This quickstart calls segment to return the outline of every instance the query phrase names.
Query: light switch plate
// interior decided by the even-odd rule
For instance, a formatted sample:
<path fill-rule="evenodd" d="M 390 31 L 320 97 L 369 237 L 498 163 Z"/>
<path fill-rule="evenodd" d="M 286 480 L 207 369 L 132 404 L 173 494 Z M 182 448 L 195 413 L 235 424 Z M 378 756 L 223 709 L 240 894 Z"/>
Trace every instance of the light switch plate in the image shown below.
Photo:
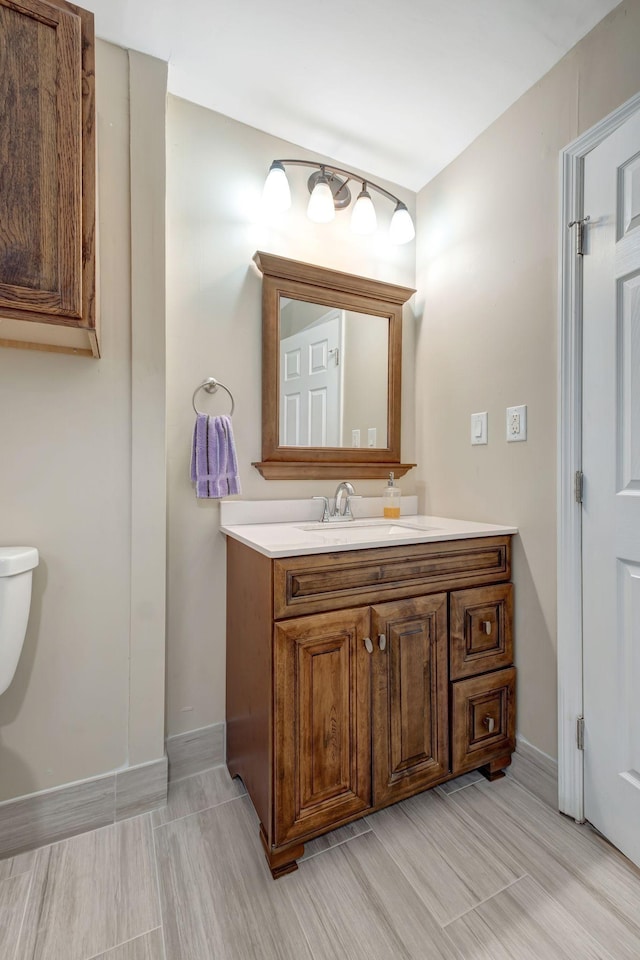
<path fill-rule="evenodd" d="M 371 448 L 375 447 L 377 443 L 377 429 L 374 427 L 369 427 L 368 430 L 368 446 Z"/>
<path fill-rule="evenodd" d="M 352 429 L 352 441 L 351 446 L 354 448 L 360 448 L 360 429 Z"/>
<path fill-rule="evenodd" d="M 527 405 L 520 405 L 518 406 L 508 407 L 506 413 L 506 436 L 507 442 L 527 441 Z"/>
<path fill-rule="evenodd" d="M 475 445 L 488 444 L 488 419 L 487 412 L 480 412 L 471 415 L 471 444 Z"/>

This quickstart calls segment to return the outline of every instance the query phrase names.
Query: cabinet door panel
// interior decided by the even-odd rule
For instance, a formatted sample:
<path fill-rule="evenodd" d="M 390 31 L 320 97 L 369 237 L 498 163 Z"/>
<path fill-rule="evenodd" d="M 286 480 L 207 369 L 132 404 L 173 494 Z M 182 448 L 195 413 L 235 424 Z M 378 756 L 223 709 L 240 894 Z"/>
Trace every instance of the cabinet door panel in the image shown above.
<path fill-rule="evenodd" d="M 0 143 L 0 347 L 26 347 L 94 357 L 100 357 L 96 273 L 96 155 L 94 14 L 65 0 L 0 0 L 0 100 L 3 110 Z"/>
<path fill-rule="evenodd" d="M 368 633 L 369 618 L 367 610 L 349 610 L 286 621 L 275 626 L 275 743 L 275 842 L 282 844 L 370 807 L 370 683 L 371 655 L 366 651 L 364 640 Z"/>
<path fill-rule="evenodd" d="M 81 96 L 82 55 L 80 18 L 72 13 L 34 0 L 21 3 L 18 10 L 4 0 L 0 4 L 0 32 L 12 40 L 5 46 L 6 63 L 1 75 L 2 99 L 5 110 L 2 189 L 0 196 L 0 306 L 15 307 L 45 314 L 57 314 L 80 320 L 82 313 L 82 108 Z"/>
<path fill-rule="evenodd" d="M 414 793 L 445 776 L 448 770 L 448 737 L 447 598 L 445 593 L 372 607 L 372 637 L 374 644 L 373 722 L 374 728 L 374 803 L 392 802 Z"/>

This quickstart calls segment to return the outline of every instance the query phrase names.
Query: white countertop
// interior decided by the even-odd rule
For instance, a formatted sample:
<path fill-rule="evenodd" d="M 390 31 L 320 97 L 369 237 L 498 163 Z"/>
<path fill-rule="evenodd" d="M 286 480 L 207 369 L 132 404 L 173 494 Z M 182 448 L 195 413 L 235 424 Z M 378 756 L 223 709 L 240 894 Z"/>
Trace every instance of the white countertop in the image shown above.
<path fill-rule="evenodd" d="M 303 518 L 285 522 L 250 522 L 226 523 L 223 510 L 221 531 L 270 558 L 305 555 L 411 544 L 514 534 L 518 532 L 516 527 L 448 518 L 411 514 L 402 515 L 398 520 L 389 520 L 381 517 L 363 516 L 353 521 L 324 523 Z M 247 511 L 246 516 L 250 519 L 251 513 Z"/>

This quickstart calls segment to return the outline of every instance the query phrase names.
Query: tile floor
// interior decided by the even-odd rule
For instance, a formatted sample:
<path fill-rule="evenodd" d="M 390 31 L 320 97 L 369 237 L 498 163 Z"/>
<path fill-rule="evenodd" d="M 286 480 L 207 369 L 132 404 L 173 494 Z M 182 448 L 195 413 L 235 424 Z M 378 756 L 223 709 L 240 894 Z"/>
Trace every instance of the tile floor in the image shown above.
<path fill-rule="evenodd" d="M 168 807 L 0 862 L 0 959 L 9 960 L 415 960 L 638 960 L 640 956 L 640 873 L 592 830 L 564 818 L 510 777 L 490 784 L 472 774 L 380 812 L 308 844 L 298 872 L 273 882 L 259 845 L 256 815 L 240 783 L 231 781 L 224 766 L 209 771 L 171 784 Z"/>

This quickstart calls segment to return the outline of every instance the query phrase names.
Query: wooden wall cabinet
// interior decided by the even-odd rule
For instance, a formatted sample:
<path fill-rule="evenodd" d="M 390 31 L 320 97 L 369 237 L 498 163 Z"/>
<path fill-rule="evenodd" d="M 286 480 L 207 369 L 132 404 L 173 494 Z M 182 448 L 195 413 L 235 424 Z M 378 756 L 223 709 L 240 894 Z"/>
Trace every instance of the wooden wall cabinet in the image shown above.
<path fill-rule="evenodd" d="M 22 347 L 99 356 L 96 292 L 96 258 L 94 38 L 93 14 L 63 0 L 0 0 L 0 34 L 2 50 L 0 97 L 4 109 L 0 135 L 0 345 Z"/>
<path fill-rule="evenodd" d="M 261 838 L 274 877 L 294 870 L 306 840 L 469 770 L 479 768 L 491 779 L 502 774 L 515 746 L 515 673 L 512 663 L 512 588 L 510 582 L 510 537 L 493 537 L 272 560 L 229 537 L 228 541 L 227 652 L 227 762 L 231 776 L 241 775 L 261 822 Z"/>

